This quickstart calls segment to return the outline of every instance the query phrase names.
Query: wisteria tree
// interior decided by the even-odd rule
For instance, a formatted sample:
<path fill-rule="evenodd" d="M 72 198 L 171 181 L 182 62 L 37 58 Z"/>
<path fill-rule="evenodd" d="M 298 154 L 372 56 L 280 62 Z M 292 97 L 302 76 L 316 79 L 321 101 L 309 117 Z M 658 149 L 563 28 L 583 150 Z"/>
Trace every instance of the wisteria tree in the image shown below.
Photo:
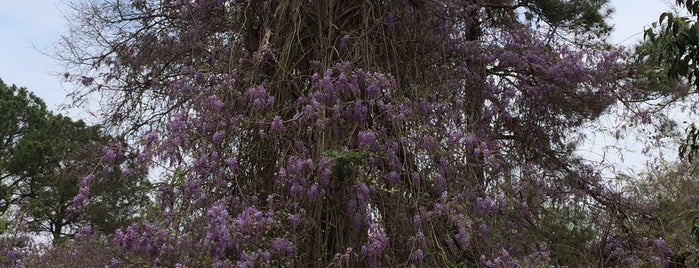
<path fill-rule="evenodd" d="M 251 267 L 256 266 L 344 267 L 461 266 L 507 267 L 543 264 L 638 265 L 648 260 L 631 253 L 646 245 L 627 231 L 635 206 L 606 187 L 597 171 L 573 154 L 578 141 L 574 132 L 582 124 L 597 117 L 625 93 L 619 80 L 628 76 L 622 52 L 606 43 L 608 1 L 398 0 L 376 1 L 345 0 L 329 1 L 233 1 L 215 0 L 115 1 L 76 1 L 72 32 L 64 38 L 63 56 L 68 67 L 65 77 L 83 87 L 73 94 L 77 101 L 96 95 L 101 97 L 104 118 L 113 131 L 140 145 L 139 162 L 146 167 L 162 166 L 157 204 L 144 220 L 112 235 L 111 265 Z"/>

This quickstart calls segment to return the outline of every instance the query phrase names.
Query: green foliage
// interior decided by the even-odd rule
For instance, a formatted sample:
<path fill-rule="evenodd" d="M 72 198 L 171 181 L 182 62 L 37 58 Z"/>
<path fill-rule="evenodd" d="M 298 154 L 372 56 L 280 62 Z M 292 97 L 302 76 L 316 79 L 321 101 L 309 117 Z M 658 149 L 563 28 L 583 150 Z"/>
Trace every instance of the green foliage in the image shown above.
<path fill-rule="evenodd" d="M 551 25 L 562 26 L 578 29 L 582 32 L 591 32 L 598 35 L 607 35 L 612 28 L 604 22 L 611 13 L 611 9 L 604 9 L 608 1 L 604 0 L 595 0 L 591 1 L 585 0 L 561 1 L 557 0 L 537 0 L 532 3 L 533 7 L 540 13 L 541 18 Z"/>
<path fill-rule="evenodd" d="M 641 205 L 646 203 L 645 213 L 634 215 L 630 215 L 633 219 L 627 228 L 637 236 L 652 239 L 661 239 L 672 254 L 668 256 L 670 263 L 699 267 L 699 260 L 694 253 L 699 247 L 699 236 L 697 236 L 697 223 L 699 219 L 699 186 L 696 182 L 699 175 L 696 171 L 696 164 L 680 163 L 655 167 L 627 186 L 627 194 L 637 201 Z M 658 245 L 651 245 L 652 248 Z M 642 245 L 633 245 L 639 247 Z"/>
<path fill-rule="evenodd" d="M 0 79 L 0 166 L 5 158 L 7 158 L 12 146 L 17 143 L 18 139 L 26 134 L 32 125 L 42 124 L 48 114 L 45 103 L 39 98 L 24 88 L 19 88 L 13 85 L 9 87 Z M 11 196 L 10 198 L 11 191 L 7 182 L 0 185 L 0 214 L 5 212 L 9 207 Z M 2 169 L 0 169 L 0 179 L 6 182 L 8 174 Z"/>
<path fill-rule="evenodd" d="M 591 257 L 594 256 L 589 252 L 588 245 L 589 241 L 594 241 L 596 233 L 589 221 L 589 214 L 592 213 L 591 208 L 577 207 L 553 206 L 541 210 L 541 218 L 537 229 L 539 237 L 544 237 L 546 241 L 553 241 L 550 245 L 551 256 L 550 257 L 552 262 L 558 265 L 564 266 L 568 264 L 576 263 L 581 265 L 590 266 L 594 263 Z"/>
<path fill-rule="evenodd" d="M 351 173 L 355 171 L 359 168 L 361 168 L 362 162 L 368 157 L 372 155 L 372 152 L 365 150 L 357 150 L 343 151 L 335 149 L 328 149 L 325 154 L 336 161 L 333 172 L 335 174 L 339 177 L 350 177 L 353 175 Z"/>
<path fill-rule="evenodd" d="M 658 75 L 664 82 L 679 81 L 685 82 L 695 88 L 699 87 L 699 25 L 696 18 L 699 13 L 699 2 L 691 0 L 677 0 L 677 5 L 685 8 L 692 17 L 684 17 L 668 12 L 661 14 L 658 21 L 653 23 L 651 28 L 647 29 L 644 33 L 647 49 L 641 51 L 640 55 L 648 59 L 657 65 L 656 70 L 665 73 Z M 699 133 L 693 124 L 687 129 L 688 133 L 679 150 L 680 157 L 692 161 L 699 147 L 696 142 Z"/>
<path fill-rule="evenodd" d="M 699 85 L 699 81 L 696 79 L 699 73 L 697 69 L 697 58 L 699 50 L 699 32 L 696 22 L 686 17 L 682 17 L 676 16 L 671 13 L 666 12 L 661 15 L 658 22 L 654 23 L 652 28 L 647 29 L 644 33 L 644 37 L 662 50 L 652 51 L 654 56 L 660 61 L 665 62 L 669 67 L 667 70 L 668 77 L 675 79 L 685 78 L 696 86 Z"/>
<path fill-rule="evenodd" d="M 48 112 L 45 103 L 39 98 L 25 88 L 19 88 L 13 85 L 9 87 L 0 79 L 0 157 L 4 156 L 9 146 L 15 142 L 17 138 L 27 131 L 28 126 L 39 123 L 44 119 Z"/>
<path fill-rule="evenodd" d="M 696 154 L 699 150 L 699 144 L 697 144 L 697 139 L 699 136 L 699 131 L 693 123 L 687 130 L 687 135 L 685 139 L 680 146 L 679 150 L 679 154 L 681 158 L 686 158 L 690 163 L 695 159 Z"/>

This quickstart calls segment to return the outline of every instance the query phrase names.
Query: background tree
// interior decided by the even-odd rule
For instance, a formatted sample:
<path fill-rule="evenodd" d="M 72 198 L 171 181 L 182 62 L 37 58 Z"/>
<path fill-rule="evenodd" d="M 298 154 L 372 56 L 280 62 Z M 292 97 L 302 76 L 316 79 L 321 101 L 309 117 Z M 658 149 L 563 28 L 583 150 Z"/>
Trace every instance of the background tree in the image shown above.
<path fill-rule="evenodd" d="M 696 165 L 687 162 L 671 163 L 666 162 L 651 169 L 635 178 L 629 177 L 622 178 L 630 182 L 624 186 L 624 192 L 639 203 L 646 205 L 645 213 L 635 215 L 633 221 L 627 226 L 640 237 L 646 237 L 637 247 L 648 247 L 645 258 L 653 260 L 659 265 L 663 264 L 676 267 L 694 267 L 699 264 L 696 253 L 696 249 L 699 245 L 699 212 L 696 208 L 699 200 L 699 188 L 696 182 Z M 623 255 L 621 250 L 612 254 Z"/>
<path fill-rule="evenodd" d="M 600 115 L 618 98 L 619 79 L 627 76 L 621 52 L 606 43 L 606 1 L 241 1 L 199 0 L 195 1 L 76 1 L 72 33 L 65 37 L 63 56 L 69 66 L 66 76 L 84 87 L 74 94 L 78 100 L 93 93 L 104 97 L 103 112 L 109 129 L 140 145 L 145 163 L 159 163 L 168 167 L 159 186 L 158 204 L 147 222 L 118 231 L 114 238 L 117 248 L 131 252 L 130 262 L 148 266 L 274 265 L 323 266 L 500 266 L 574 263 L 570 248 L 579 248 L 587 263 L 626 265 L 638 264 L 601 257 L 605 247 L 592 247 L 610 240 L 606 226 L 630 236 L 624 246 L 634 245 L 636 238 L 624 230 L 632 205 L 622 196 L 605 186 L 598 172 L 574 154 L 573 130 Z M 595 212 L 587 225 L 577 217 Z M 560 239 L 577 232 L 582 241 Z"/>
<path fill-rule="evenodd" d="M 699 12 L 699 2 L 691 0 L 679 0 L 675 3 L 687 12 L 690 16 L 682 16 L 669 12 L 661 14 L 658 22 L 653 23 L 652 27 L 645 31 L 644 35 L 646 42 L 645 46 L 651 49 L 642 50 L 639 58 L 656 63 L 653 69 L 664 80 L 674 81 L 678 83 L 689 85 L 692 93 L 696 93 L 696 88 L 699 84 L 699 26 L 696 19 Z M 699 147 L 696 140 L 699 136 L 699 131 L 693 123 L 687 130 L 687 135 L 680 148 L 680 157 L 685 158 L 691 162 L 695 157 Z M 684 90 L 680 90 L 681 94 L 674 94 L 678 97 L 687 97 L 686 86 Z M 690 106 L 693 111 L 697 110 L 696 103 Z M 656 92 L 663 92 L 663 90 L 652 89 Z"/>
<path fill-rule="evenodd" d="M 0 159 L 5 159 L 9 156 L 10 148 L 16 144 L 20 138 L 28 132 L 31 126 L 41 125 L 49 113 L 44 102 L 26 89 L 13 86 L 8 86 L 0 80 Z M 17 183 L 13 181 L 9 181 L 9 175 L 4 169 L 0 169 L 0 178 L 3 182 L 0 186 L 0 212 L 5 213 L 9 207 L 12 199 L 10 188 Z"/>
<path fill-rule="evenodd" d="M 133 171 L 128 171 L 134 166 L 128 162 L 136 161 L 126 156 L 123 144 L 110 137 L 103 135 L 99 126 L 88 126 L 82 121 L 73 122 L 70 118 L 48 112 L 40 99 L 23 89 L 1 85 L 4 94 L 2 102 L 8 110 L 2 115 L 9 117 L 3 123 L 8 125 L 6 134 L 9 141 L 3 151 L 0 160 L 0 171 L 3 176 L 3 185 L 6 189 L 5 202 L 8 206 L 14 204 L 19 211 L 27 216 L 28 232 L 47 232 L 51 234 L 55 243 L 74 233 L 79 223 L 88 223 L 97 231 L 112 233 L 118 228 L 128 225 L 137 218 L 141 207 L 145 204 L 148 182 L 146 178 Z M 76 196 L 88 191 L 99 201 L 91 205 L 84 213 L 73 208 Z M 93 183 L 86 180 L 95 176 L 102 179 Z"/>

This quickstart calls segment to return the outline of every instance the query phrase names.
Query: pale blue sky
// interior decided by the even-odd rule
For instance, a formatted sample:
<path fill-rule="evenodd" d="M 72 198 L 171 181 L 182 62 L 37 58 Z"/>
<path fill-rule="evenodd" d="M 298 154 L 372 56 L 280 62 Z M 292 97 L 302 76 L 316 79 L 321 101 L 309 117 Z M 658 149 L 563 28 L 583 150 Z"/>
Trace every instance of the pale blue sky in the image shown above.
<path fill-rule="evenodd" d="M 61 67 L 51 58 L 45 55 L 53 50 L 54 43 L 58 40 L 64 28 L 64 18 L 59 10 L 64 8 L 62 1 L 46 0 L 0 0 L 0 78 L 7 84 L 13 84 L 26 87 L 36 93 L 46 101 L 51 109 L 55 109 L 59 104 L 68 100 L 65 98 L 66 92 L 62 87 L 60 80 L 55 74 L 60 73 Z"/>
<path fill-rule="evenodd" d="M 50 108 L 54 110 L 62 103 L 69 101 L 65 96 L 67 92 L 71 90 L 71 84 L 62 84 L 58 75 L 62 70 L 61 65 L 45 54 L 51 53 L 65 26 L 63 15 L 61 11 L 66 9 L 62 0 L 0 0 L 0 53 L 0 78 L 8 84 L 15 84 L 26 87 L 35 92 L 46 101 Z M 629 44 L 641 37 L 640 33 L 644 26 L 657 19 L 661 12 L 669 9 L 674 1 L 666 0 L 612 0 L 612 5 L 616 10 L 612 22 L 616 27 L 616 31 L 613 36 L 613 43 L 620 43 L 625 40 L 624 44 Z"/>

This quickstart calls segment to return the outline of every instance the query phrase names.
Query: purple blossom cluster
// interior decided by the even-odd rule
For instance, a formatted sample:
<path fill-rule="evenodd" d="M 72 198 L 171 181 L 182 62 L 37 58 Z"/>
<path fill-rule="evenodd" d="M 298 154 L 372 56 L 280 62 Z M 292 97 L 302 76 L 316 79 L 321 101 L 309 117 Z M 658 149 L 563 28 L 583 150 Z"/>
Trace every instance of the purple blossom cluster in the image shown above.
<path fill-rule="evenodd" d="M 75 196 L 73 200 L 74 204 L 72 205 L 78 210 L 82 210 L 86 208 L 87 204 L 87 199 L 89 198 L 90 194 L 90 184 L 94 181 L 95 177 L 94 175 L 88 175 L 83 178 L 80 182 L 78 195 Z"/>

